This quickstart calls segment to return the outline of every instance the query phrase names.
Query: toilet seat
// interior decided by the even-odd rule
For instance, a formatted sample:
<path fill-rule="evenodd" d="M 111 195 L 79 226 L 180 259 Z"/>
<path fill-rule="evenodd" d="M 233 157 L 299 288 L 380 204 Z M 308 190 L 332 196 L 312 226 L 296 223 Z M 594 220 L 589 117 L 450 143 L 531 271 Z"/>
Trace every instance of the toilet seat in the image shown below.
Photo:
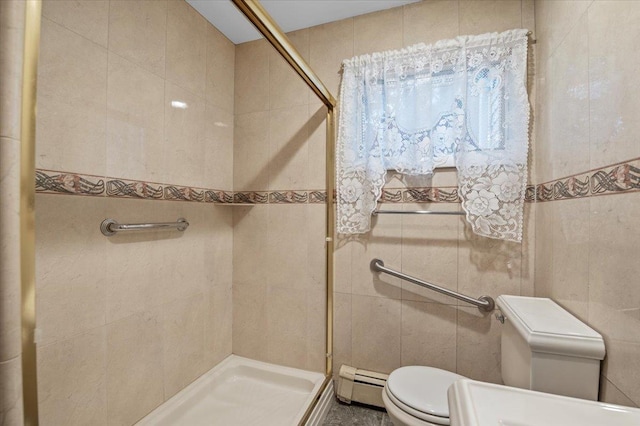
<path fill-rule="evenodd" d="M 389 401 L 408 415 L 427 422 L 443 425 L 449 425 L 449 413 L 447 397 L 447 390 L 454 382 L 465 377 L 460 375 L 436 368 L 420 366 L 406 366 L 393 371 L 386 382 L 384 393 Z"/>

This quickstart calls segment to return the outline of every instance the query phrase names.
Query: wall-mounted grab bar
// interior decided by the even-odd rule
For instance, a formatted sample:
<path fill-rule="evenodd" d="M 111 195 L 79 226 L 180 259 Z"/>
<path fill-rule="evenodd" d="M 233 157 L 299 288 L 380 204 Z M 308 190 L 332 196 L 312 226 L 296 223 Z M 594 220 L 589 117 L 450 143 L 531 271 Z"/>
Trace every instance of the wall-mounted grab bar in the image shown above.
<path fill-rule="evenodd" d="M 397 271 L 385 267 L 382 260 L 374 258 L 371 262 L 370 265 L 371 270 L 375 272 L 382 272 L 399 278 L 440 293 L 463 301 L 476 306 L 481 312 L 489 312 L 494 310 L 495 304 L 494 300 L 489 296 L 482 296 L 476 299 L 470 297 L 422 280 L 418 279 Z"/>
<path fill-rule="evenodd" d="M 179 231 L 185 231 L 189 225 L 189 222 L 183 218 L 179 218 L 176 222 L 154 223 L 123 224 L 119 224 L 115 219 L 106 219 L 101 223 L 100 228 L 101 232 L 106 236 L 111 236 L 118 232 L 125 231 L 141 231 L 155 229 L 171 229 L 175 228 Z"/>
<path fill-rule="evenodd" d="M 459 211 L 440 211 L 420 210 L 416 211 L 388 210 L 375 210 L 371 213 L 374 215 L 383 214 L 401 214 L 407 215 L 414 214 L 437 215 L 465 215 L 465 212 Z"/>

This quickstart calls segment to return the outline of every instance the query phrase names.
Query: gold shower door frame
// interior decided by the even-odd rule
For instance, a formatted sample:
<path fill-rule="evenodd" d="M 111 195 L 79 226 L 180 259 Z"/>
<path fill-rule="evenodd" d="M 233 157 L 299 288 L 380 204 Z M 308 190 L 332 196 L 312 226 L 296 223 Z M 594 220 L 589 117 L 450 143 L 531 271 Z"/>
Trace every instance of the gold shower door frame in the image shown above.
<path fill-rule="evenodd" d="M 22 379 L 23 385 L 24 425 L 38 426 L 37 371 L 35 333 L 36 320 L 35 301 L 35 148 L 37 66 L 40 40 L 41 18 L 41 0 L 26 0 L 21 126 L 20 218 L 21 264 Z M 319 78 L 295 48 L 277 24 L 262 7 L 258 0 L 231 0 L 246 17 L 266 38 L 327 107 L 326 128 L 326 322 L 326 350 L 325 379 L 314 400 L 301 421 L 301 425 L 307 421 L 320 397 L 332 378 L 333 316 L 334 186 L 334 173 L 335 112 L 336 100 Z"/>
<path fill-rule="evenodd" d="M 336 100 L 312 69 L 295 48 L 277 24 L 260 4 L 258 0 L 232 0 L 235 5 L 272 45 L 324 104 L 327 108 L 326 127 L 326 231 L 325 237 L 326 271 L 326 352 L 325 379 L 315 398 L 313 403 L 307 410 L 300 423 L 301 426 L 307 421 L 324 390 L 332 379 L 333 327 L 333 274 L 334 266 L 333 262 L 334 240 L 334 214 L 335 164 L 334 160 L 335 124 L 335 116 Z"/>

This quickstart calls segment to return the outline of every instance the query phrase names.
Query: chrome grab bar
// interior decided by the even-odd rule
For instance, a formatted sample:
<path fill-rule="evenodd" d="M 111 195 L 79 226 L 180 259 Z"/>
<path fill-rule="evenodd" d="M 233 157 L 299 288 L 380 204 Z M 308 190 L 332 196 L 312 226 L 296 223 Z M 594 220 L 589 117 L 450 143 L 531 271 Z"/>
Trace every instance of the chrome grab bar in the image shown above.
<path fill-rule="evenodd" d="M 461 211 L 442 211 L 420 210 L 416 211 L 388 210 L 375 210 L 371 213 L 374 215 L 383 214 L 396 214 L 407 215 L 414 214 L 435 215 L 465 215 L 465 212 Z"/>
<path fill-rule="evenodd" d="M 101 223 L 100 228 L 102 234 L 108 237 L 122 231 L 141 231 L 153 229 L 167 229 L 174 228 L 180 231 L 184 231 L 189 227 L 189 222 L 184 218 L 180 218 L 175 222 L 153 223 L 121 224 L 119 224 L 115 219 L 106 219 Z"/>
<path fill-rule="evenodd" d="M 476 299 L 439 286 L 413 277 L 386 267 L 381 259 L 373 258 L 370 264 L 371 270 L 375 272 L 383 272 L 401 279 L 418 285 L 440 293 L 463 301 L 476 306 L 481 312 L 490 312 L 494 310 L 495 306 L 494 299 L 489 296 L 482 296 Z"/>

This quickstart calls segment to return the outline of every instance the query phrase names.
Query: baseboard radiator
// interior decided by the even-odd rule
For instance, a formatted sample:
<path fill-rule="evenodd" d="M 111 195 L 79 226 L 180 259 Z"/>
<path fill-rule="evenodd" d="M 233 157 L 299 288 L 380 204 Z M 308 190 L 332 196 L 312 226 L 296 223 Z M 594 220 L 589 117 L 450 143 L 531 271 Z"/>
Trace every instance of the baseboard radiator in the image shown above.
<path fill-rule="evenodd" d="M 384 407 L 382 399 L 382 392 L 389 375 L 360 369 L 346 365 L 342 365 L 340 369 L 337 387 L 337 396 L 339 400 L 345 403 L 357 402 L 378 407 Z"/>

